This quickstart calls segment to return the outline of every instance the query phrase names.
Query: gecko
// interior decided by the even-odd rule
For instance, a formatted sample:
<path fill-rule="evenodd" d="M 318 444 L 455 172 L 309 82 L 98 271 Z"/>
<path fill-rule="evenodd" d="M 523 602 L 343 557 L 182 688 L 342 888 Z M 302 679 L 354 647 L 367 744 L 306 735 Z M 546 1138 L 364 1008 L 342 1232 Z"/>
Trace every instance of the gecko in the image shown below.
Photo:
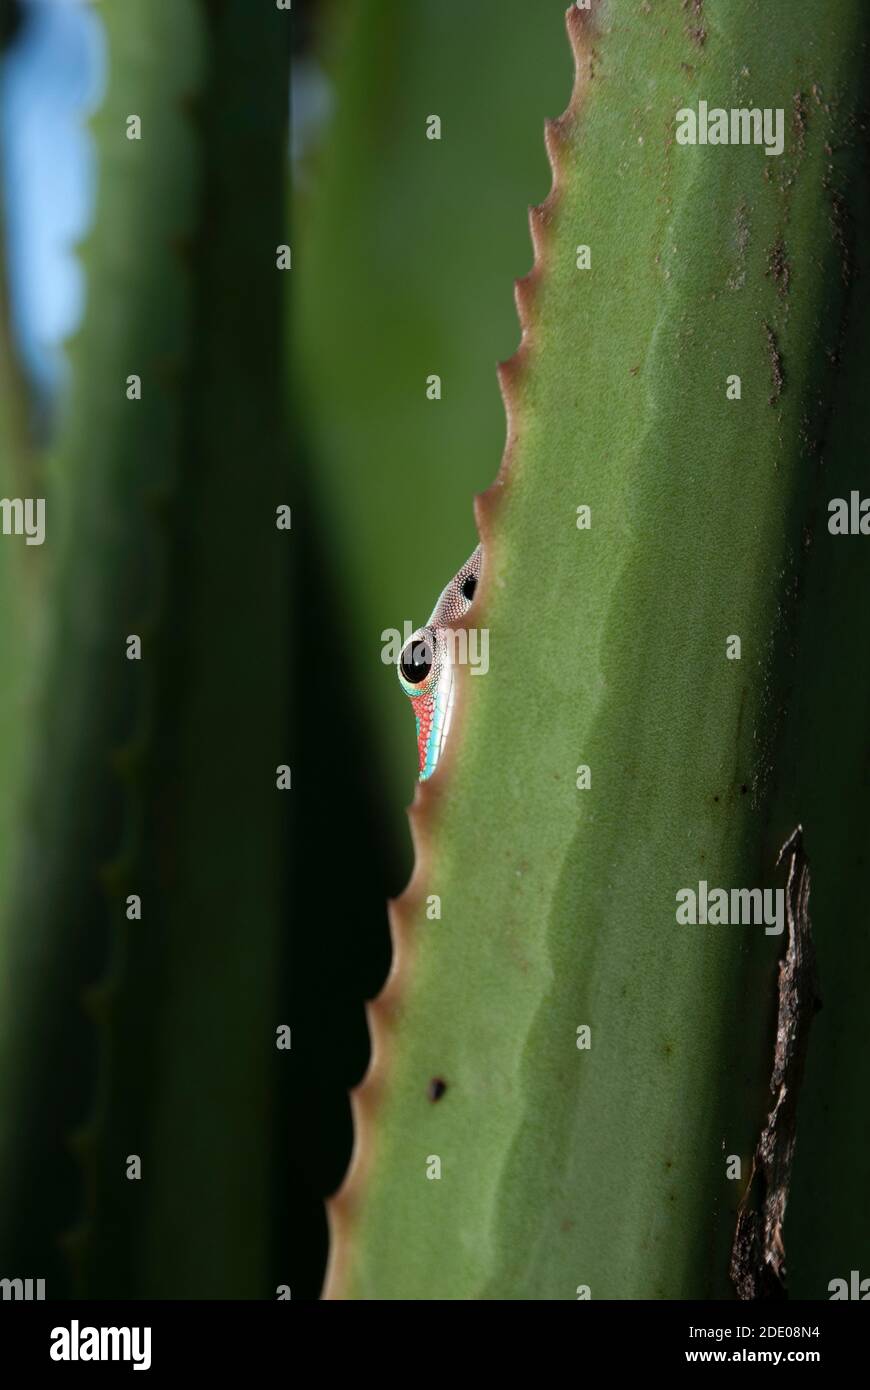
<path fill-rule="evenodd" d="M 453 665 L 454 650 L 451 625 L 463 618 L 471 606 L 482 569 L 482 546 L 480 544 L 442 592 L 426 624 L 413 633 L 400 652 L 397 665 L 400 684 L 411 700 L 416 722 L 420 782 L 426 780 L 433 774 L 445 746 L 452 717 L 455 691 Z"/>

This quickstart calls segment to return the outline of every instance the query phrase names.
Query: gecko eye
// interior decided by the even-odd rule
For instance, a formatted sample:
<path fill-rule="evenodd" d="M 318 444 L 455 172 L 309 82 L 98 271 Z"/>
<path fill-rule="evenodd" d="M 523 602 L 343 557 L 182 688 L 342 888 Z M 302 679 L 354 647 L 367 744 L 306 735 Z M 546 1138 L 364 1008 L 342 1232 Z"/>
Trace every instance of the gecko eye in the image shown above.
<path fill-rule="evenodd" d="M 476 577 L 472 574 L 466 577 L 461 586 L 461 592 L 464 599 L 470 604 L 474 596 L 478 582 Z"/>
<path fill-rule="evenodd" d="M 400 656 L 400 668 L 402 676 L 411 685 L 421 685 L 429 676 L 433 663 L 433 637 L 417 635 L 407 643 Z"/>

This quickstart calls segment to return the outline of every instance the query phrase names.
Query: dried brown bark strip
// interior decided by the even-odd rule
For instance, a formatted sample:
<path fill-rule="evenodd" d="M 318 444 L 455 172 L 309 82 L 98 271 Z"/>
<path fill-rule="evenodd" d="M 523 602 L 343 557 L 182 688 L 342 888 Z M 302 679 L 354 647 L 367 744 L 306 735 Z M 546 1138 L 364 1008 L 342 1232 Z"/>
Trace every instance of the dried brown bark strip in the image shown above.
<path fill-rule="evenodd" d="M 756 1147 L 749 1182 L 739 1208 L 729 1271 L 739 1299 L 746 1300 L 787 1297 L 783 1226 L 795 1144 L 797 1105 L 807 1050 L 810 1022 L 820 1006 L 815 956 L 809 915 L 810 875 L 803 844 L 802 826 L 797 827 L 780 850 L 777 865 L 788 859 L 788 880 L 786 889 L 787 947 L 779 965 L 777 1031 L 770 1087 L 774 1101 Z"/>

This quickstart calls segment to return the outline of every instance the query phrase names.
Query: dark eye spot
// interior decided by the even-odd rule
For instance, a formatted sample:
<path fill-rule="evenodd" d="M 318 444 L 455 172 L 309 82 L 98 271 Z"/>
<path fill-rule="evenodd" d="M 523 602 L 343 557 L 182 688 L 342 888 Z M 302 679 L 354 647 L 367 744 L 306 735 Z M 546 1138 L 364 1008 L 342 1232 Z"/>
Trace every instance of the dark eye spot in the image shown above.
<path fill-rule="evenodd" d="M 410 684 L 420 684 L 427 679 L 431 671 L 433 663 L 432 639 L 428 637 L 417 637 L 411 639 L 401 653 L 400 662 L 401 673 L 406 681 Z"/>
<path fill-rule="evenodd" d="M 466 601 L 470 603 L 475 595 L 478 580 L 473 574 L 466 577 L 461 586 L 461 592 Z"/>
<path fill-rule="evenodd" d="M 427 1090 L 428 1099 L 433 1102 L 439 1101 L 446 1091 L 447 1087 L 446 1082 L 439 1078 L 433 1078 L 429 1083 Z"/>

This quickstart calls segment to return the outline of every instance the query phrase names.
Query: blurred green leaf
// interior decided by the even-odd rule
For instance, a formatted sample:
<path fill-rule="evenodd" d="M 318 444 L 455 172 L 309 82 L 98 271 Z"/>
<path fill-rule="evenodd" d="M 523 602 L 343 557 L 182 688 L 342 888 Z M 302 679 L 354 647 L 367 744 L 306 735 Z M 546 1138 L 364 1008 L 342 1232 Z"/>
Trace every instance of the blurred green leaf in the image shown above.
<path fill-rule="evenodd" d="M 288 1238 L 278 1261 L 273 1224 L 284 1179 L 272 1162 L 285 1127 L 279 1104 L 287 1062 L 275 1047 L 284 927 L 286 800 L 276 788 L 276 765 L 289 760 L 286 712 L 288 535 L 276 529 L 276 507 L 287 502 L 287 441 L 283 417 L 283 283 L 275 255 L 287 232 L 284 206 L 289 28 L 285 13 L 235 0 L 109 0 L 100 7 L 108 35 L 110 79 L 106 101 L 93 124 L 101 167 L 96 226 L 82 254 L 89 289 L 85 323 L 71 346 L 71 389 L 49 478 L 47 556 L 53 568 L 38 755 L 14 900 L 17 928 L 10 968 L 15 1027 L 3 1054 L 6 1241 L 12 1265 L 45 1272 L 52 1297 L 68 1288 L 96 1297 L 273 1297 Z M 66 1246 L 75 1272 L 71 1286 L 57 1257 L 58 1240 L 81 1217 Z M 142 662 L 125 659 L 129 634 L 142 637 Z M 142 1180 L 128 1181 L 127 1159 L 141 1156 Z M 127 918 L 130 894 L 141 897 L 142 920 Z M 141 119 L 141 139 L 127 139 L 128 116 Z M 141 400 L 127 394 L 130 374 L 141 377 Z"/>

